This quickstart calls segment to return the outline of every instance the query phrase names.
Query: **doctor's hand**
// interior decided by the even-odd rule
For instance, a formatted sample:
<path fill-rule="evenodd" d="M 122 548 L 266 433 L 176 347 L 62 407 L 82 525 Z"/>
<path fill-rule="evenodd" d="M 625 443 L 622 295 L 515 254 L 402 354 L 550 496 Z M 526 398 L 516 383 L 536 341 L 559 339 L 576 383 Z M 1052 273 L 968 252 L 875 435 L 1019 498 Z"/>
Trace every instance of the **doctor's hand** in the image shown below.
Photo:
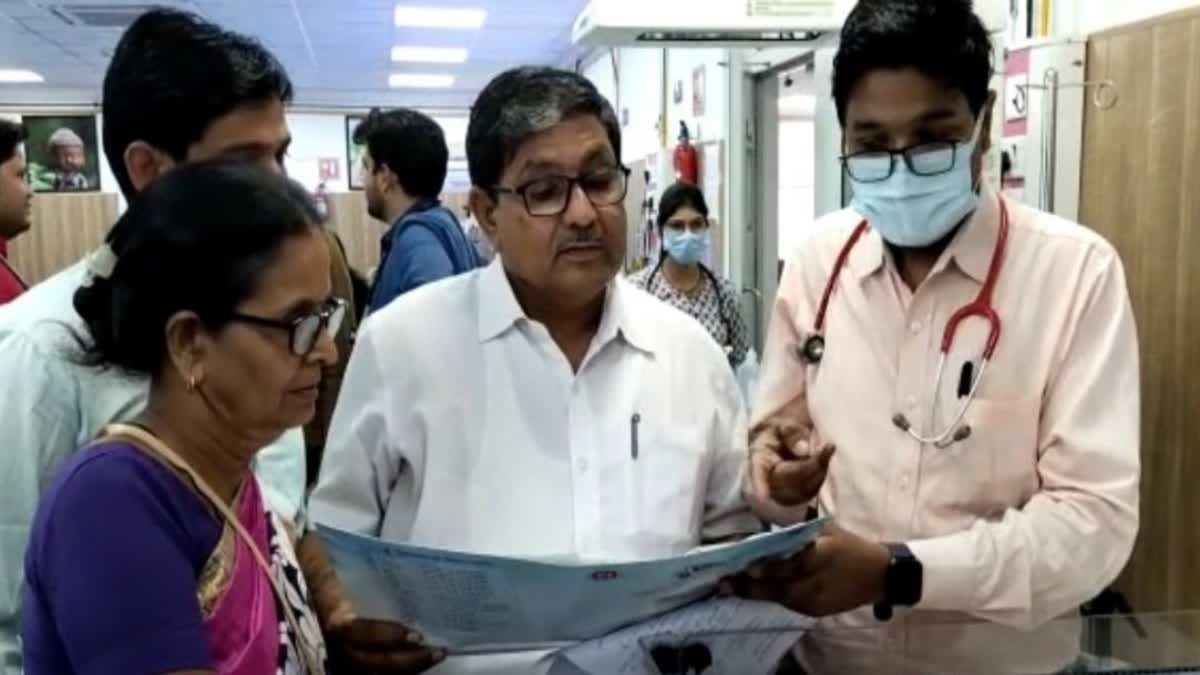
<path fill-rule="evenodd" d="M 735 594 L 748 599 L 775 602 L 802 614 L 815 617 L 834 615 L 881 602 L 885 599 L 885 578 L 891 555 L 885 545 L 863 539 L 837 527 L 832 527 L 812 545 L 800 553 L 786 560 L 762 561 L 753 565 L 743 575 L 722 582 L 721 591 L 725 594 Z"/>
<path fill-rule="evenodd" d="M 786 421 L 766 423 L 755 430 L 751 441 L 749 483 L 744 493 L 747 502 L 760 517 L 777 524 L 785 525 L 803 521 L 807 516 L 808 507 L 817 496 L 826 477 L 835 449 L 831 444 L 818 449 L 811 446 L 811 428 L 800 424 Z"/>

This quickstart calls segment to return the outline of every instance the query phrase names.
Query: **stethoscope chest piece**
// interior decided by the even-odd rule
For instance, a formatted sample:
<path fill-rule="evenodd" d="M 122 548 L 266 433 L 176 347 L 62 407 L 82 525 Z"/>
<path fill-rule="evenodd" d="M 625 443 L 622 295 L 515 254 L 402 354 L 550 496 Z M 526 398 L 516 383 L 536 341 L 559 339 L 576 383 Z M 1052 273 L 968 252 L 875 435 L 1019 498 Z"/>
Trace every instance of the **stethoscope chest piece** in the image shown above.
<path fill-rule="evenodd" d="M 804 342 L 800 351 L 800 357 L 806 363 L 812 365 L 818 364 L 822 361 L 825 351 L 826 342 L 823 336 L 819 334 L 812 334 Z"/>

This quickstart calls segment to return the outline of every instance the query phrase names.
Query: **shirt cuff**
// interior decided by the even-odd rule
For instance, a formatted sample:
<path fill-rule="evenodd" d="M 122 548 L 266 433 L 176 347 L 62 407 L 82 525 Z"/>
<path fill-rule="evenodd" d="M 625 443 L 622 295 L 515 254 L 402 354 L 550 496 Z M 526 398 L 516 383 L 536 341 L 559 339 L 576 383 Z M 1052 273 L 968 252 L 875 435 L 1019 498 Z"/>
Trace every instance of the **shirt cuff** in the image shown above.
<path fill-rule="evenodd" d="M 915 608 L 926 610 L 967 612 L 975 605 L 974 596 L 977 585 L 977 573 L 973 538 L 967 532 L 942 537 L 908 543 L 909 549 L 923 567 L 922 597 Z"/>

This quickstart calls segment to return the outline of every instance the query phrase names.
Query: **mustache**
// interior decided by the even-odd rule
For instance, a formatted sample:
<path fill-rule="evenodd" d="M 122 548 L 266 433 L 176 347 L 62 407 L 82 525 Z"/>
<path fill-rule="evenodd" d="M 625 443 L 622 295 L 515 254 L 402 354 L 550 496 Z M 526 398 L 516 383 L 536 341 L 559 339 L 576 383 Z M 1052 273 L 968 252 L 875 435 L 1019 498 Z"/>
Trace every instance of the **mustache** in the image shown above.
<path fill-rule="evenodd" d="M 604 241 L 597 237 L 587 237 L 585 238 L 576 238 L 560 243 L 556 249 L 560 252 L 565 252 L 582 249 L 600 248 L 604 248 Z"/>

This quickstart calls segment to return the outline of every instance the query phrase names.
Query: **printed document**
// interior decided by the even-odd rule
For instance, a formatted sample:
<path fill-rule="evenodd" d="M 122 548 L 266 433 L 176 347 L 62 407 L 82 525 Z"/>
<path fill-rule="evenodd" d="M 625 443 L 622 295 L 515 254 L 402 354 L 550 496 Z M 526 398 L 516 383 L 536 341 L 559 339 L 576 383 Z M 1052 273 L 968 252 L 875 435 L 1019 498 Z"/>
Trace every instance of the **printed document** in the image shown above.
<path fill-rule="evenodd" d="M 553 649 L 605 636 L 617 630 L 655 618 L 712 596 L 720 579 L 739 573 L 756 560 L 794 555 L 816 539 L 830 521 L 822 519 L 754 536 L 734 544 L 712 547 L 672 558 L 624 563 L 547 562 L 457 552 L 397 544 L 325 527 L 319 528 L 339 576 L 361 617 L 399 622 L 422 632 L 431 643 L 459 654 Z"/>
<path fill-rule="evenodd" d="M 699 603 L 641 624 L 560 651 L 545 658 L 550 675 L 656 675 L 667 673 L 734 673 L 738 675 L 772 675 L 783 659 L 815 621 L 772 603 L 762 603 L 733 598 L 722 598 Z"/>

